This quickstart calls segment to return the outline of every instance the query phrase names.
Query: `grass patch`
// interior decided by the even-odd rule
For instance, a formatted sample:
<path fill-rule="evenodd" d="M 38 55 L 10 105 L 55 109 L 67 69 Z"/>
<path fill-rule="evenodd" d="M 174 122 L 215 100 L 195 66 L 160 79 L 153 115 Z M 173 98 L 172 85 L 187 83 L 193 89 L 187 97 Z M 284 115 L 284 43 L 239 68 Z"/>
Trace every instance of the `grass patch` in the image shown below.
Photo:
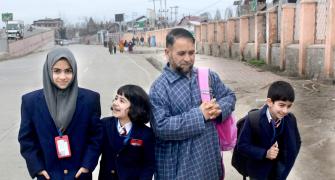
<path fill-rule="evenodd" d="M 266 65 L 265 61 L 260 59 L 253 59 L 247 62 L 252 65 L 257 67 L 261 67 L 265 65 Z"/>

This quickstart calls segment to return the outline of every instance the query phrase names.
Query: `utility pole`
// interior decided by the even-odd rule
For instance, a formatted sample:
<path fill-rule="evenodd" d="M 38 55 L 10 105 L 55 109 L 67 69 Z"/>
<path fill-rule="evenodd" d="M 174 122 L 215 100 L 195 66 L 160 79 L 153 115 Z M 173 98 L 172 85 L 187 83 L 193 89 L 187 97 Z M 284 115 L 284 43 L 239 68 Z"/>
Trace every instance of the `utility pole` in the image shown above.
<path fill-rule="evenodd" d="M 175 7 L 170 7 L 171 9 L 171 16 L 170 21 L 172 22 L 173 9 Z"/>
<path fill-rule="evenodd" d="M 154 14 L 156 20 L 156 13 L 155 4 L 155 0 L 153 0 L 154 10 Z"/>
<path fill-rule="evenodd" d="M 177 20 L 178 8 L 180 7 L 177 6 L 173 6 L 169 8 L 171 8 L 171 19 L 172 21 L 172 17 L 173 11 L 172 13 L 173 10 L 172 9 L 174 8 L 175 19 L 175 23 Z"/>
<path fill-rule="evenodd" d="M 179 7 L 177 6 L 175 6 L 175 20 L 177 23 L 178 10 Z"/>
<path fill-rule="evenodd" d="M 135 33 L 134 24 L 136 20 L 137 13 L 135 12 L 133 12 L 132 15 L 132 29 L 134 35 Z"/>
<path fill-rule="evenodd" d="M 162 0 L 160 0 L 160 11 L 159 9 L 160 15 L 160 19 L 159 17 L 160 21 L 162 17 Z"/>
<path fill-rule="evenodd" d="M 156 26 L 156 17 L 157 19 L 156 14 L 155 1 L 158 1 L 156 0 L 151 0 L 153 1 L 154 9 L 154 24 L 153 22 L 154 26 L 155 28 Z"/>
<path fill-rule="evenodd" d="M 165 9 L 164 7 L 165 15 L 165 20 L 167 20 L 167 11 L 168 11 L 166 7 L 166 0 L 165 1 Z"/>

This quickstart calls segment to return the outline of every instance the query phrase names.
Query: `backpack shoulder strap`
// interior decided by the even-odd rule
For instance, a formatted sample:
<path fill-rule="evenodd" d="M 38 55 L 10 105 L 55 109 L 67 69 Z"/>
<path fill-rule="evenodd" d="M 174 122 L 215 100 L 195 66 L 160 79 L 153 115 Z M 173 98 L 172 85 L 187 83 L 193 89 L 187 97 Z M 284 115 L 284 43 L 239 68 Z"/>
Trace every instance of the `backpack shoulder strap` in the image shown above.
<path fill-rule="evenodd" d="M 248 118 L 250 122 L 251 126 L 252 132 L 255 133 L 256 137 L 259 136 L 260 132 L 260 128 L 259 124 L 260 120 L 260 111 L 262 110 L 258 109 L 256 110 L 252 110 L 249 112 L 248 113 Z"/>
<path fill-rule="evenodd" d="M 204 67 L 199 67 L 198 70 L 198 81 L 200 90 L 201 98 L 203 102 L 207 102 L 210 101 L 210 97 L 209 80 L 209 69 Z"/>

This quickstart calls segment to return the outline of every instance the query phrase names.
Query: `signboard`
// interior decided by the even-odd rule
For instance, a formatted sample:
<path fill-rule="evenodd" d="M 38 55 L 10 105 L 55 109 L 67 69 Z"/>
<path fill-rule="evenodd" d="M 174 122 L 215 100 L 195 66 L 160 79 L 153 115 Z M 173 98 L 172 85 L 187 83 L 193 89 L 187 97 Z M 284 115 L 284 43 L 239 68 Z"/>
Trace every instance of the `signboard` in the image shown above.
<path fill-rule="evenodd" d="M 137 23 L 136 21 L 135 27 L 138 28 L 144 28 L 145 26 L 146 21 L 138 21 Z"/>
<path fill-rule="evenodd" d="M 251 3 L 251 11 L 256 11 L 257 9 L 257 0 L 253 0 Z"/>
<path fill-rule="evenodd" d="M 116 22 L 120 22 L 124 21 L 124 14 L 115 14 L 115 20 Z"/>
<path fill-rule="evenodd" d="M 12 21 L 13 19 L 13 13 L 2 13 L 2 20 L 3 22 Z"/>
<path fill-rule="evenodd" d="M 241 3 L 241 1 L 239 0 L 235 1 L 234 0 L 233 5 L 240 5 Z"/>

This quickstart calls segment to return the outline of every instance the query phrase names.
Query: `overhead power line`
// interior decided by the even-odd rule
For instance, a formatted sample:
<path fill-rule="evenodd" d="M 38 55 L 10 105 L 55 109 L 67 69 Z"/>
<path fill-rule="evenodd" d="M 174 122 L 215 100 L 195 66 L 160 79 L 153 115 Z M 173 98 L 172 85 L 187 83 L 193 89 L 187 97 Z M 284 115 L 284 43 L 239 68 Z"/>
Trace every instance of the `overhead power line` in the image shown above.
<path fill-rule="evenodd" d="M 214 6 L 224 0 L 219 0 L 211 4 L 200 10 L 199 10 L 193 14 L 195 15 L 199 14 L 208 9 Z"/>

